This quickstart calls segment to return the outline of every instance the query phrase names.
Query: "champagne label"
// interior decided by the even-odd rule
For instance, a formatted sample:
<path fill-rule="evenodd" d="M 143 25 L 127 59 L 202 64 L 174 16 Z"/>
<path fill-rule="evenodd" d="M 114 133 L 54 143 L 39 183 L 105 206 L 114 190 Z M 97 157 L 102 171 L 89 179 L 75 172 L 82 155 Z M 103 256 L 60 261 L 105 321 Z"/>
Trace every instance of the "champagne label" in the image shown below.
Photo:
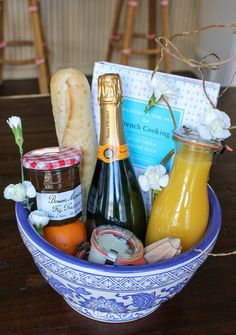
<path fill-rule="evenodd" d="M 118 146 L 115 146 L 107 144 L 105 145 L 101 145 L 98 147 L 98 151 L 97 158 L 105 162 L 106 163 L 110 163 L 117 160 L 122 160 L 128 158 L 129 154 L 128 153 L 128 148 L 126 144 Z"/>
<path fill-rule="evenodd" d="M 42 211 L 46 212 L 50 220 L 62 220 L 70 218 L 75 216 L 82 211 L 82 203 L 81 184 L 73 190 L 68 191 L 59 193 L 38 193 L 37 191 L 36 197 L 36 201 L 38 210 L 42 210 Z"/>

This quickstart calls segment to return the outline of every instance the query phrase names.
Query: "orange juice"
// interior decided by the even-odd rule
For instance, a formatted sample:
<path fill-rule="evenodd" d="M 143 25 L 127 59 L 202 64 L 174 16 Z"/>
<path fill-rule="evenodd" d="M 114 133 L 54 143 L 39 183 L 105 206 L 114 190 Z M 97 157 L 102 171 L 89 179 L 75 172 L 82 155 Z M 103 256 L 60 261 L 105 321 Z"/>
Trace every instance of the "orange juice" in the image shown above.
<path fill-rule="evenodd" d="M 180 238 L 183 252 L 196 244 L 202 237 L 207 226 L 209 213 L 209 207 L 207 187 L 208 176 L 211 165 L 212 151 L 212 147 L 208 147 L 194 143 L 182 143 L 178 138 L 177 145 L 177 151 L 175 157 L 174 166 L 170 176 L 169 185 L 159 193 L 154 202 L 146 235 L 146 246 L 158 240 L 168 236 Z"/>

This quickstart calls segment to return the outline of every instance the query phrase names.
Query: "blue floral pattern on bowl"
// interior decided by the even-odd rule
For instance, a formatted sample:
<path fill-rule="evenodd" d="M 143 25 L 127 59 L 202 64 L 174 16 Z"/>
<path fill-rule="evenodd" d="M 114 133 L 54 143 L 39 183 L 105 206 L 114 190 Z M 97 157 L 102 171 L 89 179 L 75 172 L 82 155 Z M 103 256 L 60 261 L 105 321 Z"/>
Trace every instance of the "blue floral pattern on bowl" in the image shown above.
<path fill-rule="evenodd" d="M 217 199 L 212 189 L 209 187 L 209 197 L 211 212 L 208 228 L 203 238 L 196 247 L 170 260 L 158 264 L 137 266 L 114 266 L 94 264 L 65 254 L 52 246 L 39 236 L 28 223 L 27 218 L 27 211 L 21 204 L 17 204 L 16 209 L 16 215 L 19 229 L 22 239 L 32 256 L 36 265 L 43 276 L 48 282 L 65 300 L 74 310 L 90 318 L 105 322 L 127 322 L 136 320 L 146 316 L 158 308 L 162 303 L 171 298 L 183 288 L 207 257 L 207 253 L 212 250 L 221 226 L 221 210 Z"/>

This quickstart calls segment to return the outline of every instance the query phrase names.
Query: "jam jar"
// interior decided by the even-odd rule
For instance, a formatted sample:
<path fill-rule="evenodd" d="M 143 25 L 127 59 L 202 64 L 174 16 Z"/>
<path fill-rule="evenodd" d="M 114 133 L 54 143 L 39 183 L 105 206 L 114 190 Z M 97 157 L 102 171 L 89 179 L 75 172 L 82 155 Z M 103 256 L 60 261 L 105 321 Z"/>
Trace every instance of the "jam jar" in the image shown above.
<path fill-rule="evenodd" d="M 37 209 L 46 212 L 50 220 L 49 222 L 49 226 L 58 226 L 73 222 L 80 218 L 82 214 L 82 200 L 80 176 L 80 166 L 82 155 L 80 150 L 74 148 L 58 147 L 50 147 L 31 151 L 25 154 L 23 158 L 23 165 L 26 171 L 28 178 L 34 186 L 36 190 L 36 205 Z"/>

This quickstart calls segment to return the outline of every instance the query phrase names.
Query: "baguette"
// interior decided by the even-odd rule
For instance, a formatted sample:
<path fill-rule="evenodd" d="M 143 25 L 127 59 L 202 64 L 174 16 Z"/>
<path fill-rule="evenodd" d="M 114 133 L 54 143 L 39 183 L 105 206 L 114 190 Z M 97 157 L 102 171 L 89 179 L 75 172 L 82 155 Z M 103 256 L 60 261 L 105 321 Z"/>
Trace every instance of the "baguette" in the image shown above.
<path fill-rule="evenodd" d="M 90 86 L 84 74 L 77 70 L 71 68 L 60 70 L 53 75 L 50 83 L 51 95 L 51 100 L 56 132 L 59 146 L 72 147 L 81 149 L 82 153 L 81 184 L 82 190 L 83 218 L 86 219 L 86 212 L 87 198 L 93 175 L 96 162 L 97 147 L 90 95 Z"/>

